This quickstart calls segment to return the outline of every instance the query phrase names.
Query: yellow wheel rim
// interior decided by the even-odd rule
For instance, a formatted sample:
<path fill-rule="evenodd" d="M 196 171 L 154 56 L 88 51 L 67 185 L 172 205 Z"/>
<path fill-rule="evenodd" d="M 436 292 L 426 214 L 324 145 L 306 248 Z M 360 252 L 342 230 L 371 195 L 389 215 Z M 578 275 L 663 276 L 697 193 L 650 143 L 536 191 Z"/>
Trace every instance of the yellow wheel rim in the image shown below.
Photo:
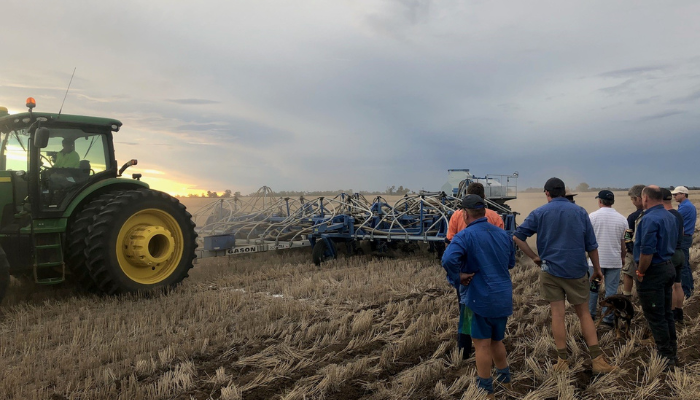
<path fill-rule="evenodd" d="M 133 214 L 120 228 L 116 244 L 116 253 L 120 268 L 130 279 L 140 284 L 149 285 L 160 283 L 169 277 L 176 269 L 181 260 L 184 247 L 183 233 L 179 225 L 172 215 L 158 209 L 146 209 Z"/>

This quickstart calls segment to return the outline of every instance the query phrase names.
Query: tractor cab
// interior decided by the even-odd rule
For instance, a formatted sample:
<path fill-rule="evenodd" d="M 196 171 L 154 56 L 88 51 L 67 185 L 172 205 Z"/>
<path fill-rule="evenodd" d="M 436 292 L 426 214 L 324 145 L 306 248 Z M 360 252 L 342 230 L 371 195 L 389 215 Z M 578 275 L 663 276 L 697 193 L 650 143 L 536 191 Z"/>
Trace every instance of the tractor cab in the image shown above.
<path fill-rule="evenodd" d="M 99 181 L 117 176 L 117 168 L 112 145 L 112 132 L 119 130 L 121 122 L 111 119 L 32 112 L 32 106 L 27 113 L 4 115 L 0 112 L 0 185 L 7 185 L 3 193 L 13 193 L 13 198 L 0 199 L 0 230 L 12 222 L 16 214 L 31 213 L 35 218 L 60 216 L 85 187 Z"/>

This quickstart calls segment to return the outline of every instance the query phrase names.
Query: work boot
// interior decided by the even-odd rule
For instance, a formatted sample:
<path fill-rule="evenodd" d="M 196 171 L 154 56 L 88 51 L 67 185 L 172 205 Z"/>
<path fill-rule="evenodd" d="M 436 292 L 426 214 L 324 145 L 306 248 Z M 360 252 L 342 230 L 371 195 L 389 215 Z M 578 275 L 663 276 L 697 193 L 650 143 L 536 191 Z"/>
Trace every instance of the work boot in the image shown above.
<path fill-rule="evenodd" d="M 553 371 L 558 372 L 565 372 L 569 370 L 569 365 L 568 360 L 565 360 L 561 358 L 558 358 L 557 364 L 553 365 Z"/>
<path fill-rule="evenodd" d="M 600 374 L 609 373 L 619 368 L 618 367 L 610 365 L 605 359 L 603 355 L 601 355 L 592 360 L 592 372 L 595 374 Z"/>

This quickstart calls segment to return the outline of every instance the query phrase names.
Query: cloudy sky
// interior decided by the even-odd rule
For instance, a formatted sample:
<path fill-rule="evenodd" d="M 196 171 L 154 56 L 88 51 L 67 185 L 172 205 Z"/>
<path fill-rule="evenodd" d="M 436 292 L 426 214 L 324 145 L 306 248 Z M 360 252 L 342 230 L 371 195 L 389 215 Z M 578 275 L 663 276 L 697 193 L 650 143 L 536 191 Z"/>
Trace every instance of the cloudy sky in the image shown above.
<path fill-rule="evenodd" d="M 26 96 L 36 97 L 37 111 L 58 112 L 73 69 L 77 71 L 62 112 L 118 118 L 125 124 L 115 136 L 118 161 L 137 158 L 147 181 L 169 193 L 228 189 L 250 193 L 264 184 L 278 190 L 355 189 L 380 190 L 392 185 L 436 191 L 446 180 L 448 168 L 469 168 L 476 174 L 520 172 L 519 187 L 540 186 L 551 176 L 560 176 L 572 187 L 583 181 L 592 186 L 628 186 L 639 183 L 700 185 L 700 22 L 700 1 L 486 1 L 354 0 L 144 1 L 122 0 L 41 2 L 22 0 L 4 0 L 2 10 L 0 68 L 0 104 L 21 113 Z"/>

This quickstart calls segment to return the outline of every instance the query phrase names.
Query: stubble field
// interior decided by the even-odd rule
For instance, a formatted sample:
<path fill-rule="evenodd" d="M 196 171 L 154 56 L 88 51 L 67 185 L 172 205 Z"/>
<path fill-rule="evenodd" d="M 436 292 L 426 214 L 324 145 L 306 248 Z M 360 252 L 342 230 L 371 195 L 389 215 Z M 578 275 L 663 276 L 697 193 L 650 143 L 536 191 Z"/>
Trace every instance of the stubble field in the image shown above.
<path fill-rule="evenodd" d="M 471 399 L 480 397 L 474 386 L 474 359 L 463 361 L 456 350 L 457 303 L 454 291 L 446 283 L 444 273 L 434 255 L 424 252 L 401 255 L 395 258 L 342 257 L 319 268 L 312 264 L 308 248 L 288 251 L 201 260 L 184 284 L 168 295 L 109 297 L 78 295 L 69 286 L 38 291 L 26 284 L 14 284 L 0 314 L 0 398 L 21 399 L 244 399 Z M 505 341 L 514 378 L 514 392 L 498 392 L 500 398 L 555 399 L 651 399 L 656 398 L 697 399 L 700 395 L 700 315 L 700 302 L 696 294 L 685 304 L 690 323 L 679 329 L 679 354 L 683 366 L 672 373 L 663 372 L 651 346 L 640 342 L 646 335 L 644 318 L 639 314 L 633 322 L 633 339 L 627 342 L 614 338 L 614 332 L 599 329 L 601 344 L 612 363 L 622 368 L 607 376 L 593 376 L 575 316 L 570 309 L 566 319 L 573 362 L 571 374 L 555 375 L 548 371 L 556 355 L 549 330 L 549 307 L 538 296 L 536 267 L 528 260 L 521 260 L 512 272 L 515 314 L 510 318 Z M 525 193 L 509 204 L 524 215 L 544 202 L 543 194 Z M 577 202 L 589 211 L 595 210 L 594 192 L 577 196 Z M 616 208 L 625 216 L 633 209 L 624 193 L 618 193 Z M 697 233 L 691 255 L 694 267 L 700 259 Z"/>

